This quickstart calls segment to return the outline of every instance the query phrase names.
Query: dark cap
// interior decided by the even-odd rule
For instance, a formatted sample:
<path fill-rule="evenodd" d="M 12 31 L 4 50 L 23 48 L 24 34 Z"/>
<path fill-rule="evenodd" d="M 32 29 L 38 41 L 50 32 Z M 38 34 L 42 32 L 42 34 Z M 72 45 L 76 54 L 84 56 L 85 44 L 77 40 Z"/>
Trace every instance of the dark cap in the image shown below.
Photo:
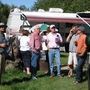
<path fill-rule="evenodd" d="M 85 27 L 83 26 L 79 26 L 78 29 L 79 30 L 83 32 L 85 31 Z"/>

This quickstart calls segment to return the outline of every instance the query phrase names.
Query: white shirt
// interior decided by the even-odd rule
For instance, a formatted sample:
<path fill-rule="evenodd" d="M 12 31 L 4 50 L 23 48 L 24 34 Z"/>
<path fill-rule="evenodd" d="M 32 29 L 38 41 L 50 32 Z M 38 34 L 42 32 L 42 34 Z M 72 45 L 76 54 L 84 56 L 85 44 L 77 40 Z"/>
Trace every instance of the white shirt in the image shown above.
<path fill-rule="evenodd" d="M 28 36 L 21 36 L 20 41 L 20 49 L 21 51 L 25 51 L 30 50 L 29 42 L 30 40 Z"/>
<path fill-rule="evenodd" d="M 47 36 L 48 48 L 59 48 L 61 46 L 56 43 L 56 38 L 59 38 L 60 40 L 60 42 L 62 42 L 62 38 L 60 34 L 58 33 L 54 33 L 50 32 Z"/>
<path fill-rule="evenodd" d="M 48 50 L 47 45 L 46 47 L 46 42 L 45 41 L 47 40 L 47 36 L 45 35 L 43 35 L 42 38 L 42 50 Z"/>

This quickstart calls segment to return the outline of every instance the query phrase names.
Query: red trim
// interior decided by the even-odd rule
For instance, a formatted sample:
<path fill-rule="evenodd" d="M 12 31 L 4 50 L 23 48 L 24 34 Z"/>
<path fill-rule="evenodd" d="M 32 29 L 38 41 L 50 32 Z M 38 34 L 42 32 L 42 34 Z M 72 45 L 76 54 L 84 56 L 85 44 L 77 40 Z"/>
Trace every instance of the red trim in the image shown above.
<path fill-rule="evenodd" d="M 84 23 L 81 19 L 75 18 L 74 19 L 70 18 L 52 18 L 40 17 L 31 17 L 33 16 L 29 17 L 31 16 L 27 17 L 27 19 L 31 22 L 56 22 L 69 23 Z M 89 24 L 90 22 L 90 18 L 85 18 L 85 19 Z"/>

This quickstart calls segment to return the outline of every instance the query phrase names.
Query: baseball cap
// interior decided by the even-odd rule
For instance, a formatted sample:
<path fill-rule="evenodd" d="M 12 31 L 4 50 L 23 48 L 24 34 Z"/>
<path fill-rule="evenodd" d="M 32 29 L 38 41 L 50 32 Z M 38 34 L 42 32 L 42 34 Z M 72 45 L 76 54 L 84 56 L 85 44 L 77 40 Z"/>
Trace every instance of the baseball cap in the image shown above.
<path fill-rule="evenodd" d="M 2 21 L 0 24 L 0 27 L 6 27 L 6 26 Z"/>
<path fill-rule="evenodd" d="M 83 32 L 85 31 L 85 27 L 83 26 L 79 26 L 78 29 L 79 30 Z"/>
<path fill-rule="evenodd" d="M 51 26 L 50 24 L 50 29 L 57 27 L 53 24 Z"/>

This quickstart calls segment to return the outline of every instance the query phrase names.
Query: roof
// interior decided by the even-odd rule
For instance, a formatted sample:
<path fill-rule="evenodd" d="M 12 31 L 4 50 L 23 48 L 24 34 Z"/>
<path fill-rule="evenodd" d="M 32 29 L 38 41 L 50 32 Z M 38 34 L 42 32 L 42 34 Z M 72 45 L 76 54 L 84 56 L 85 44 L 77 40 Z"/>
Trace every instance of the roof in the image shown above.
<path fill-rule="evenodd" d="M 29 21 L 34 22 L 57 22 L 70 23 L 84 23 L 78 16 L 77 18 L 77 13 L 62 13 L 48 12 L 37 12 L 33 11 L 35 12 L 22 12 L 27 18 Z M 82 18 L 89 23 L 90 23 L 90 17 L 89 18 L 85 17 Z M 90 13 L 88 14 L 90 15 Z"/>

